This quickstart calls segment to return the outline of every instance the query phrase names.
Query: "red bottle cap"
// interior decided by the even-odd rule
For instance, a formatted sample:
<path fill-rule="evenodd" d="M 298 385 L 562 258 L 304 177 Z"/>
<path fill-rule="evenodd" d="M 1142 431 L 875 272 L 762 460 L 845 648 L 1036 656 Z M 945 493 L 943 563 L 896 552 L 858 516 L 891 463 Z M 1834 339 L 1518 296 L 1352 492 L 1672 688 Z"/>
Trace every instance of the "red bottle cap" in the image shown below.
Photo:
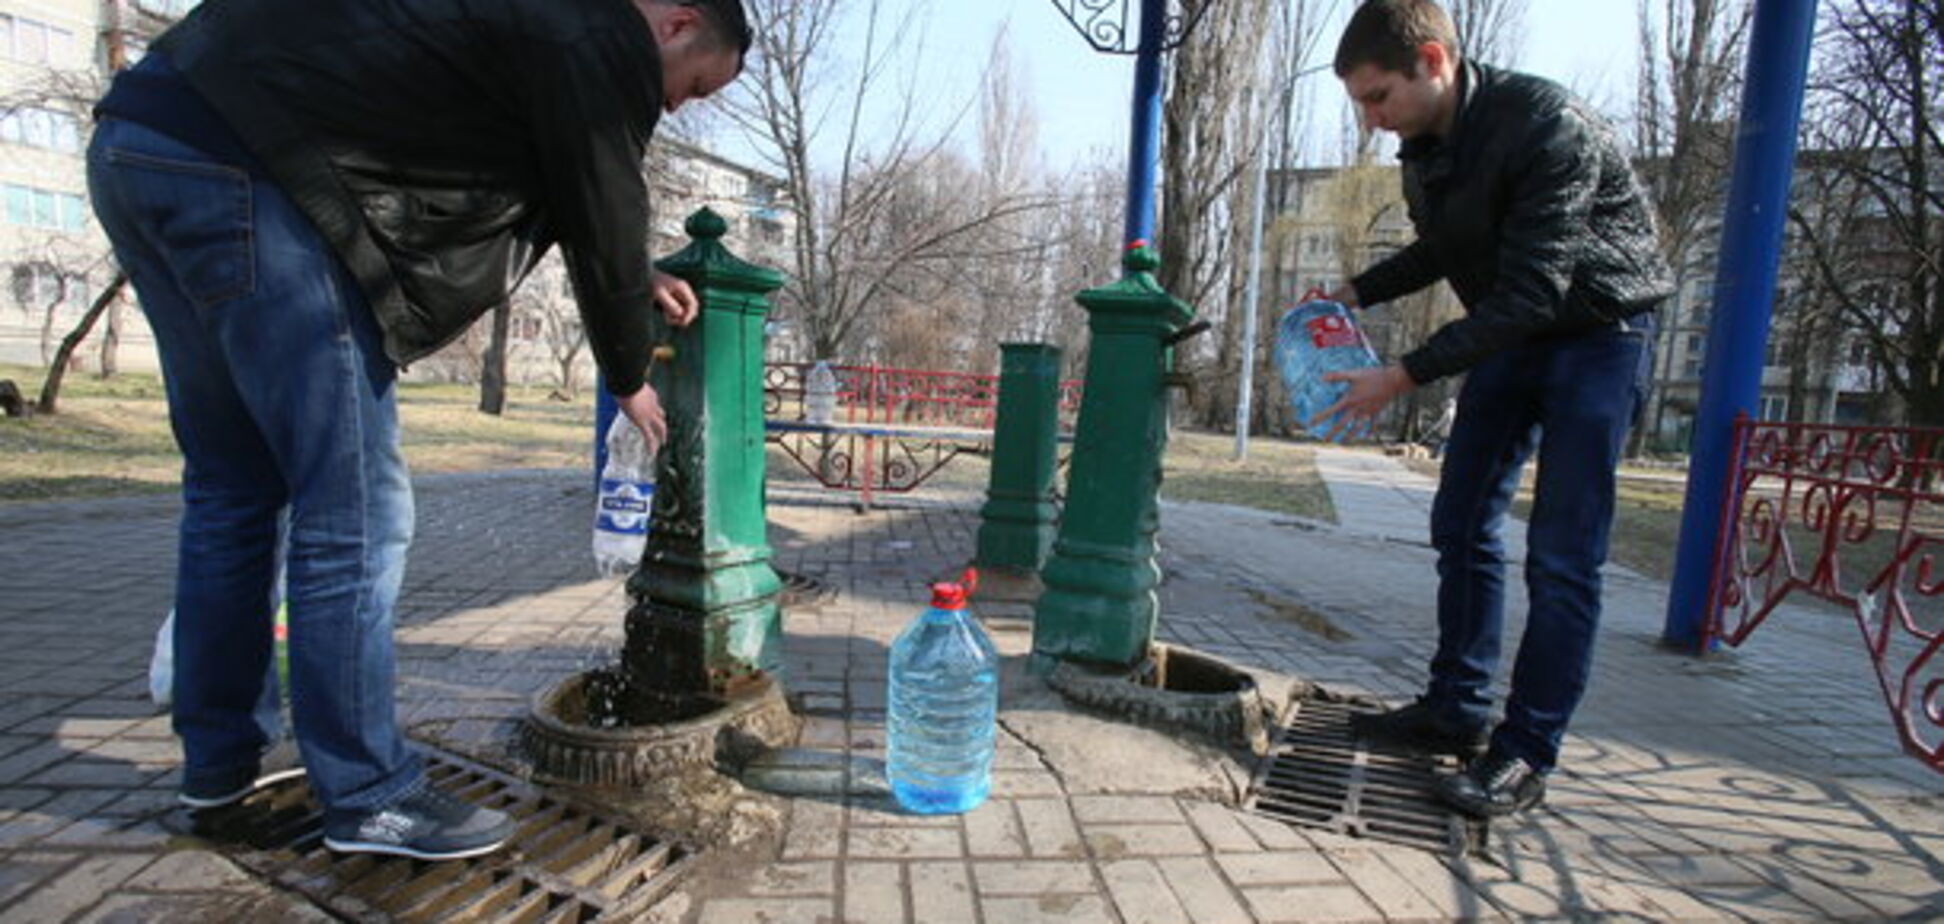
<path fill-rule="evenodd" d="M 967 568 L 957 582 L 944 582 L 931 584 L 932 596 L 931 607 L 942 610 L 964 610 L 966 600 L 973 592 L 976 587 L 977 579 L 976 569 Z"/>

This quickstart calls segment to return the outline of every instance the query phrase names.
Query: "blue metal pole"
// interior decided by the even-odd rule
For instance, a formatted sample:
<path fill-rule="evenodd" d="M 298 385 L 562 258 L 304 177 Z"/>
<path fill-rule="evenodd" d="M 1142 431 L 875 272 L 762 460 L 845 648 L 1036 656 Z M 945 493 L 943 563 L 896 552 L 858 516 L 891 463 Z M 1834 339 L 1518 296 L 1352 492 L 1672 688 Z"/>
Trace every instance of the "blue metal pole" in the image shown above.
<path fill-rule="evenodd" d="M 1662 641 L 1668 645 L 1698 650 L 1709 605 L 1709 586 L 1716 547 L 1731 511 L 1723 508 L 1733 421 L 1738 412 L 1755 416 L 1772 305 L 1816 8 L 1816 0 L 1759 0 L 1754 18 L 1729 198 L 1724 218 L 1710 324 L 1676 562 Z"/>
<path fill-rule="evenodd" d="M 1161 56 L 1166 27 L 1166 0 L 1142 0 L 1139 44 L 1137 52 L 1129 147 L 1130 157 L 1124 228 L 1126 245 L 1139 241 L 1153 243 L 1156 180 L 1162 100 L 1161 83 Z"/>

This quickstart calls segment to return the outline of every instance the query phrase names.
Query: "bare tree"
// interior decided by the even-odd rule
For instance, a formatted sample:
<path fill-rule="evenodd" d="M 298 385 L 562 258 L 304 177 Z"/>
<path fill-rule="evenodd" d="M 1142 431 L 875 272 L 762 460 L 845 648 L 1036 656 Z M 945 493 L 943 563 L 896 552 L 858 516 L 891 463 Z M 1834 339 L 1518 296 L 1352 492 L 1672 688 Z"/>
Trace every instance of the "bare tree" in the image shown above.
<path fill-rule="evenodd" d="M 1935 426 L 1944 421 L 1944 178 L 1944 144 L 1939 131 L 1939 90 L 1944 81 L 1944 3 L 1939 0 L 1833 0 L 1825 6 L 1805 111 L 1804 146 L 1790 217 L 1810 269 L 1851 335 L 1861 339 L 1910 424 Z"/>
<path fill-rule="evenodd" d="M 574 296 L 558 252 L 552 252 L 542 259 L 511 298 L 511 314 L 523 328 L 536 331 L 553 367 L 555 388 L 551 396 L 557 400 L 571 400 L 578 396 L 580 358 L 588 342 Z"/>
<path fill-rule="evenodd" d="M 747 77 L 731 93 L 725 109 L 756 140 L 789 187 L 788 205 L 796 212 L 794 267 L 782 302 L 797 306 L 814 354 L 821 359 L 839 356 L 869 316 L 895 293 L 899 273 L 917 262 L 946 259 L 971 231 L 1002 217 L 1043 209 L 1049 202 L 1037 196 L 1007 198 L 946 217 L 897 214 L 912 199 L 898 196 L 915 188 L 909 176 L 934 165 L 963 109 L 951 114 L 943 126 L 921 126 L 920 114 L 934 107 L 919 99 L 924 83 L 913 74 L 893 74 L 895 67 L 915 61 L 922 46 L 917 25 L 924 5 L 901 6 L 876 0 L 750 0 L 757 38 Z M 829 44 L 838 28 L 860 31 L 862 55 L 851 72 L 833 73 Z M 886 91 L 893 92 L 889 125 L 877 139 L 867 139 L 865 112 Z M 827 127 L 836 130 L 834 174 L 818 172 L 812 158 Z"/>
<path fill-rule="evenodd" d="M 1705 239 L 1719 219 L 1740 84 L 1738 69 L 1751 20 L 1751 5 L 1745 0 L 1639 0 L 1639 71 L 1633 123 L 1636 168 L 1657 215 L 1661 246 L 1673 272 L 1676 292 L 1686 292 L 1696 275 L 1708 271 L 1710 252 Z M 1651 433 L 1659 432 L 1666 405 L 1665 384 L 1674 378 L 1679 343 L 1700 321 L 1700 315 L 1682 316 L 1678 309 L 1663 316 L 1654 377 L 1661 385 L 1653 402 L 1653 424 L 1634 428 L 1629 454 L 1639 454 Z"/>
<path fill-rule="evenodd" d="M 1509 66 L 1517 64 L 1524 45 L 1524 17 L 1529 0 L 1447 0 L 1447 6 L 1457 32 L 1460 48 L 1465 56 L 1493 64 Z"/>

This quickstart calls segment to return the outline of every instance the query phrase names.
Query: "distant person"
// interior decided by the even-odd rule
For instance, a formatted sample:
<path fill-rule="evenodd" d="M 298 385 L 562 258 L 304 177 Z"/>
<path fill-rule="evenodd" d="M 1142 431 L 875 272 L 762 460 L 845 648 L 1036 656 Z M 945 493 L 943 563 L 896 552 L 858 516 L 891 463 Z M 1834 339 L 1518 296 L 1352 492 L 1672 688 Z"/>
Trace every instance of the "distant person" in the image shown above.
<path fill-rule="evenodd" d="M 1446 398 L 1439 416 L 1425 431 L 1423 441 L 1428 448 L 1431 459 L 1440 459 L 1446 447 L 1451 426 L 1455 421 L 1457 405 L 1457 398 Z"/>
<path fill-rule="evenodd" d="M 1398 134 L 1403 191 L 1418 239 L 1367 270 L 1334 296 L 1350 305 L 1387 302 L 1446 279 L 1467 310 L 1393 365 L 1335 375 L 1351 388 L 1320 420 L 1342 411 L 1345 427 L 1368 422 L 1399 393 L 1468 370 L 1457 403 L 1430 523 L 1438 561 L 1438 643 L 1426 692 L 1410 705 L 1357 723 L 1364 737 L 1436 752 L 1483 756 L 1438 784 L 1441 797 L 1463 812 L 1486 817 L 1537 806 L 1590 672 L 1620 453 L 1641 392 L 1655 309 L 1671 292 L 1670 275 L 1658 249 L 1653 214 L 1609 124 L 1555 83 L 1462 58 L 1448 13 L 1429 0 L 1368 0 L 1352 14 L 1333 64 L 1368 127 Z M 1500 529 L 1526 460 L 1536 449 L 1539 461 L 1525 567 L 1530 606 L 1501 723 L 1491 729 L 1489 687 L 1498 664 L 1503 624 L 1505 555 Z"/>
<path fill-rule="evenodd" d="M 413 500 L 399 441 L 393 386 L 400 367 L 435 352 L 499 303 L 552 244 L 562 246 L 595 358 L 623 413 L 656 444 L 667 426 L 656 392 L 644 381 L 654 312 L 685 326 L 698 309 L 688 285 L 650 269 L 643 153 L 661 113 L 719 90 L 738 75 L 752 36 L 740 0 L 208 0 L 159 38 L 139 65 L 119 75 L 100 105 L 88 155 L 91 201 L 155 331 L 176 438 L 186 461 L 176 596 L 174 726 L 185 750 L 180 800 L 196 809 L 235 803 L 269 780 L 305 771 L 324 810 L 324 844 L 331 849 L 447 860 L 495 851 L 512 833 L 508 816 L 434 790 L 398 729 L 394 703 L 393 611 L 413 530 Z M 291 702 L 302 771 L 264 751 L 278 731 L 253 718 L 272 648 L 269 613 L 278 512 L 289 509 L 288 594 Z"/>

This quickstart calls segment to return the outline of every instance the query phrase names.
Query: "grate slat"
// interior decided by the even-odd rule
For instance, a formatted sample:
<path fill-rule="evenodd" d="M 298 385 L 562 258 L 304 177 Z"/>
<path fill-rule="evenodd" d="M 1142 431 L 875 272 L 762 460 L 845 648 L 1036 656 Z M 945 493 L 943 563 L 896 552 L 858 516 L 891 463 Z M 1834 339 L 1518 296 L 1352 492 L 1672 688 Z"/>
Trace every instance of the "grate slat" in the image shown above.
<path fill-rule="evenodd" d="M 1256 773 L 1244 809 L 1287 824 L 1415 846 L 1440 852 L 1460 853 L 1482 843 L 1484 826 L 1448 810 L 1436 798 L 1433 787 L 1435 770 L 1456 765 L 1450 761 L 1370 749 L 1349 729 L 1352 715 L 1380 711 L 1376 704 L 1311 697 L 1296 699 L 1285 712 L 1286 719 Z"/>
<path fill-rule="evenodd" d="M 175 812 L 168 823 L 179 832 L 206 838 L 243 866 L 271 881 L 306 896 L 342 919 L 373 922 L 491 922 L 495 924 L 582 924 L 629 919 L 671 890 L 692 865 L 696 852 L 683 845 L 664 842 L 620 819 L 457 756 L 426 747 L 427 779 L 441 789 L 511 814 L 517 831 L 507 849 L 473 860 L 434 862 L 366 854 L 336 855 L 322 846 L 322 818 L 302 779 L 283 782 L 230 807 L 202 813 Z"/>

